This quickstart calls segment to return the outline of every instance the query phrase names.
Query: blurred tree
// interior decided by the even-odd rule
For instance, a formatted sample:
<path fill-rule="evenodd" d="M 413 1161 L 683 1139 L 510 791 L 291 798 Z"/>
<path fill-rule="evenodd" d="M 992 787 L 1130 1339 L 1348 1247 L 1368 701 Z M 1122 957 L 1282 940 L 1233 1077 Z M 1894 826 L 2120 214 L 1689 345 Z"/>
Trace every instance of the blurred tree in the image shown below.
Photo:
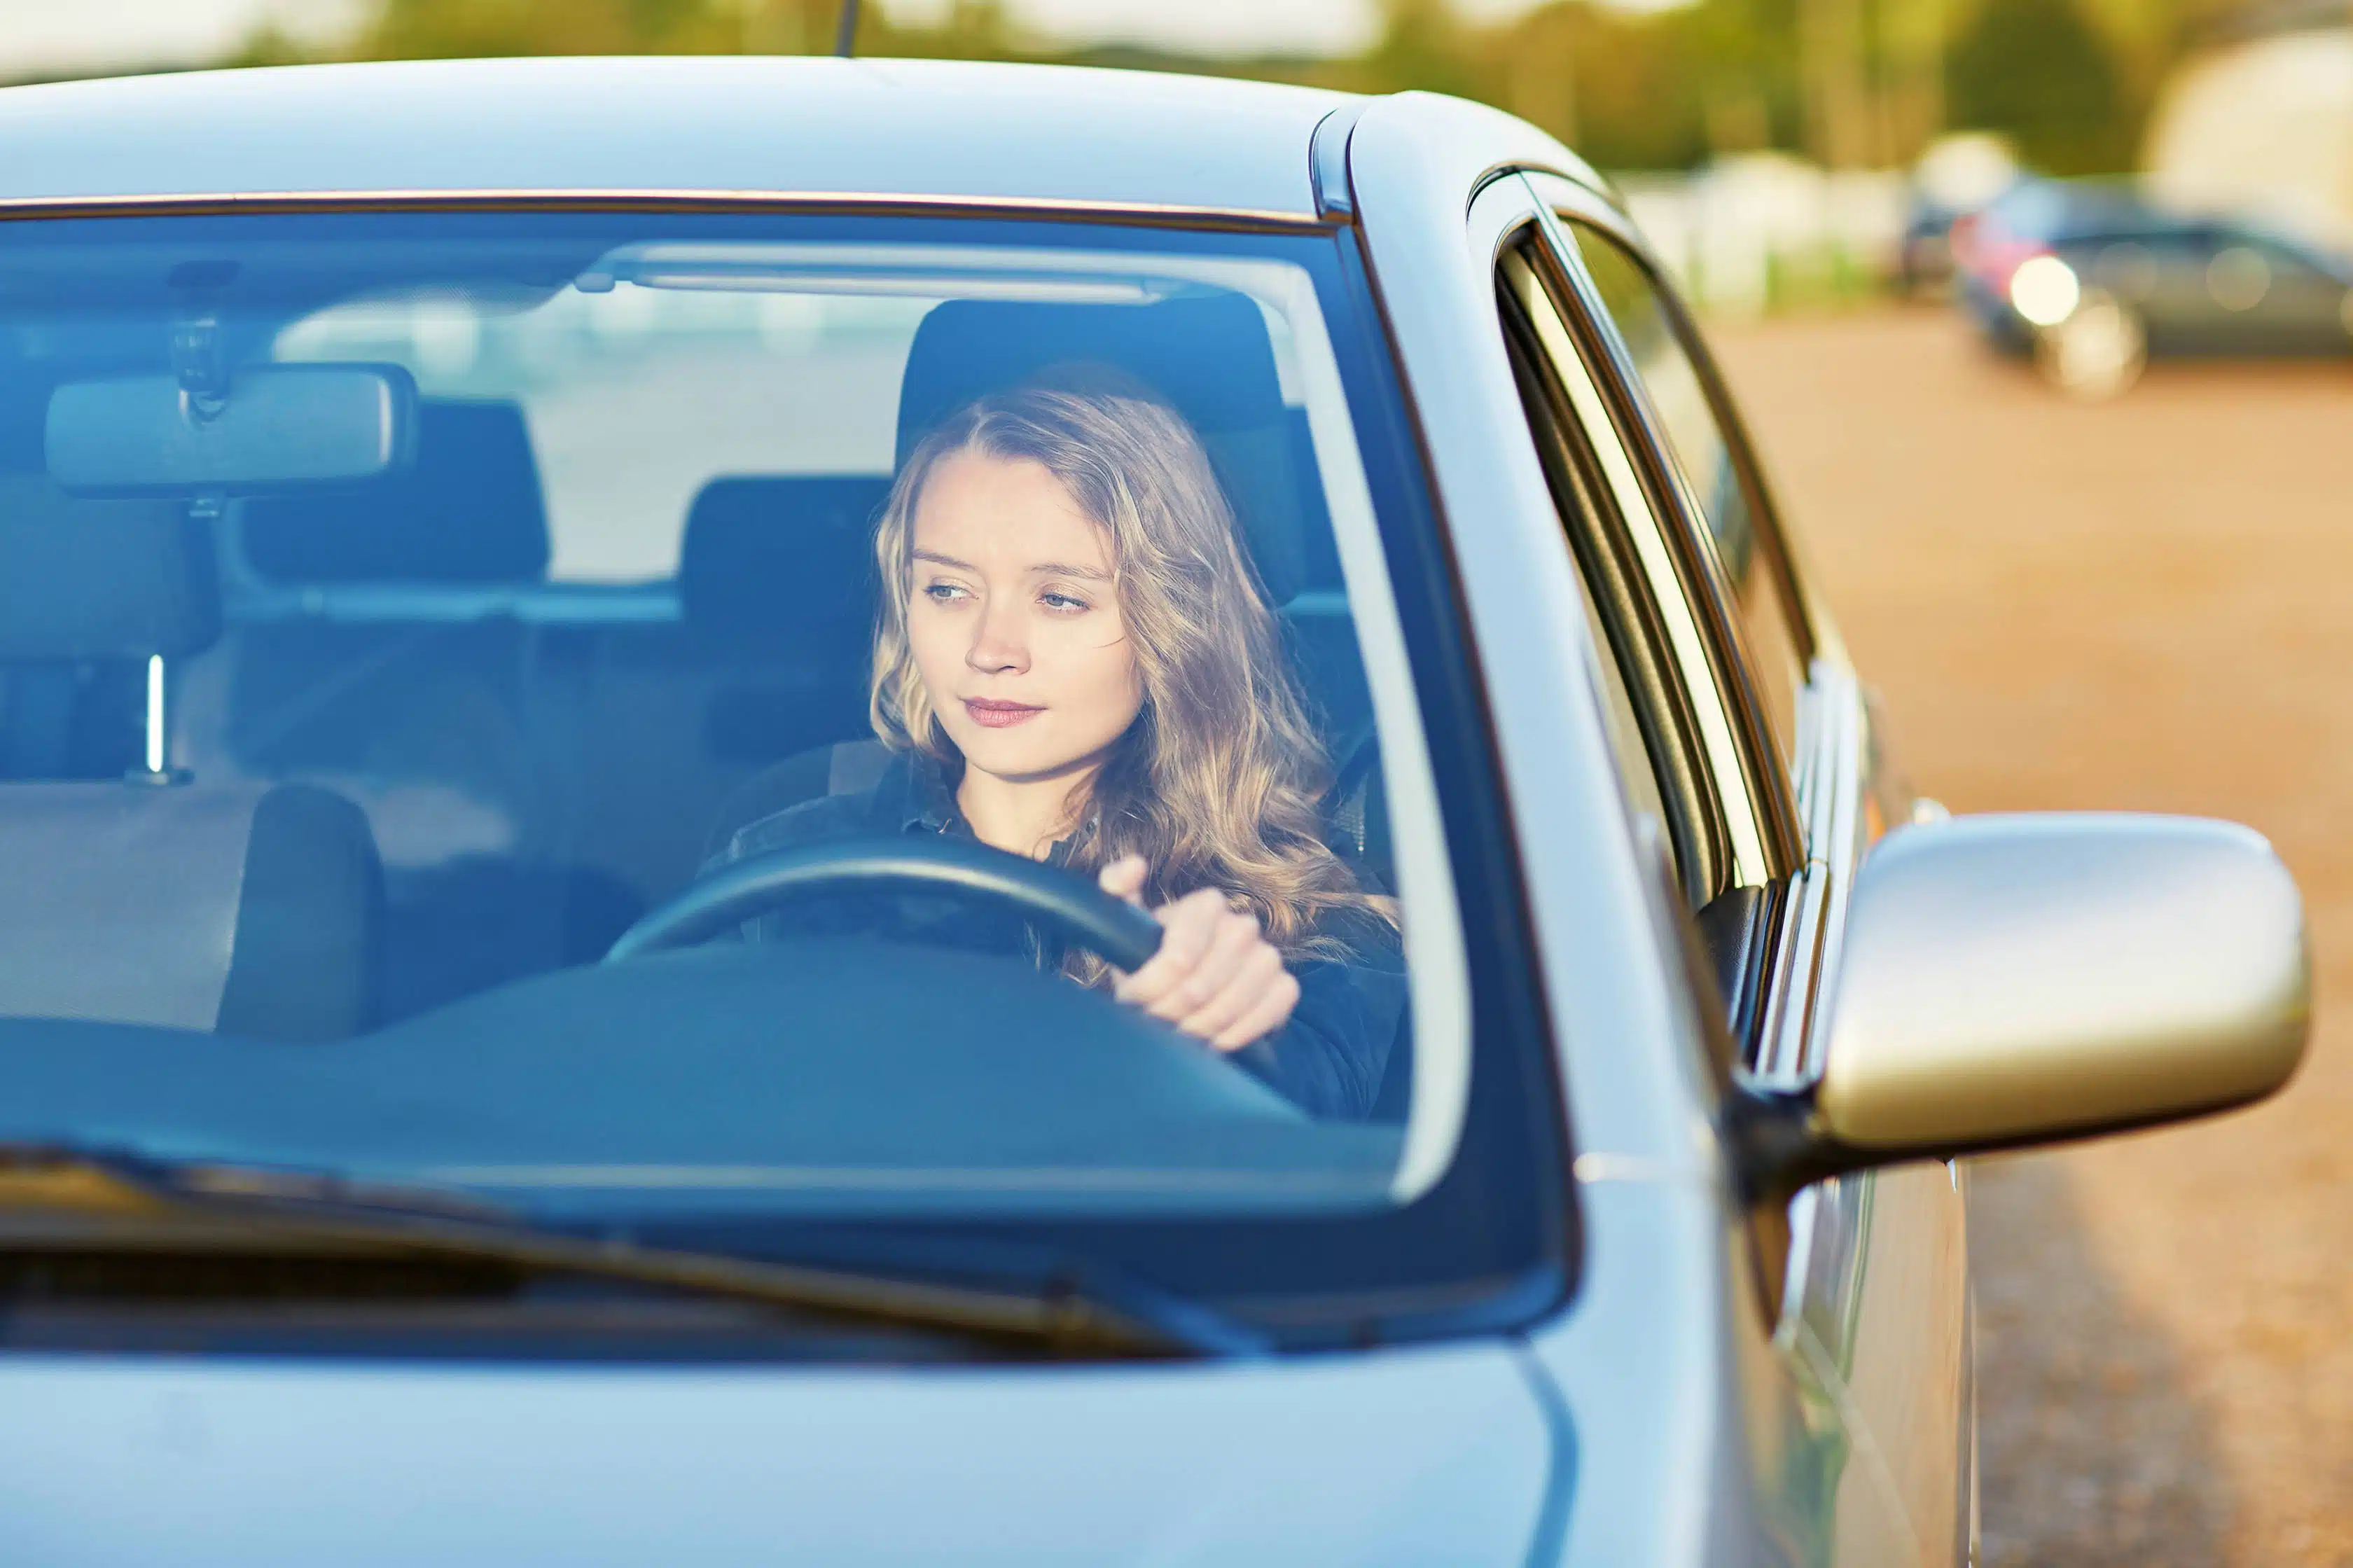
<path fill-rule="evenodd" d="M 1873 160 L 1864 0 L 1799 0 L 1798 22 L 1799 68 L 1804 88 L 1807 149 L 1818 162 L 1833 168 L 1855 167 Z"/>
<path fill-rule="evenodd" d="M 1955 124 L 2001 131 L 2013 137 L 2028 161 L 2060 174 L 2105 173 L 2128 167 L 2137 137 L 2138 116 L 2133 113 L 2118 63 L 2103 36 L 2089 24 L 2073 0 L 1986 0 L 1950 46 L 1945 58 L 1947 113 Z"/>
<path fill-rule="evenodd" d="M 860 53 L 987 59 L 1035 59 L 1250 77 L 1365 91 L 1438 90 L 1497 103 L 1556 135 L 1603 168 L 1685 168 L 1717 154 L 1800 146 L 1838 163 L 1902 164 L 1947 124 L 2009 132 L 2031 158 L 2060 173 L 2125 167 L 2164 69 L 2179 52 L 2186 22 L 2232 0 L 1699 0 L 1664 8 L 1604 0 L 1546 0 L 1509 21 L 1472 23 L 1448 0 L 1381 0 L 1379 36 L 1363 54 L 1340 60 L 1284 57 L 1204 59 L 1134 46 L 1051 47 L 1020 35 L 1003 0 L 952 0 L 944 14 L 920 25 L 893 18 L 890 0 L 865 0 L 859 32 Z M 832 49 L 840 0 L 368 0 L 362 20 L 340 47 L 307 49 L 280 33 L 256 33 L 235 63 L 275 64 L 321 53 L 364 58 L 616 52 L 824 53 Z"/>
<path fill-rule="evenodd" d="M 1377 39 L 1357 65 L 1364 91 L 1421 89 L 1479 98 L 1491 84 L 1474 57 L 1469 30 L 1461 25 L 1447 0 L 1382 0 L 1383 27 Z"/>
<path fill-rule="evenodd" d="M 661 52 L 688 45 L 695 33 L 714 33 L 717 17 L 709 0 L 568 0 L 555 6 L 540 0 L 378 0 L 373 16 L 361 27 L 351 52 L 362 58 L 464 58 L 502 56 Z"/>

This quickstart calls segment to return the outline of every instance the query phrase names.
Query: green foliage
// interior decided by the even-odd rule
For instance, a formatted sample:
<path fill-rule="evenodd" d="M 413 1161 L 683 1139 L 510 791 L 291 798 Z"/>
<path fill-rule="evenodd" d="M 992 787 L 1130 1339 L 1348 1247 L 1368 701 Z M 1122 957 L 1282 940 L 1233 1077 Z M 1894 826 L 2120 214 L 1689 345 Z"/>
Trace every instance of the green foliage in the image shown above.
<path fill-rule="evenodd" d="M 2072 0 L 1985 0 L 1975 19 L 1947 50 L 1947 111 L 1957 122 L 1997 128 L 2011 134 L 2029 161 L 2060 174 L 2098 174 L 2129 166 L 2139 116 L 2129 112 L 2122 70 L 2113 52 Z"/>
<path fill-rule="evenodd" d="M 1725 153 L 1803 145 L 1807 71 L 1801 61 L 1801 11 L 1819 4 L 1853 4 L 1862 24 L 1854 68 L 1875 99 L 1873 156 L 1902 161 L 1941 124 L 2008 132 L 2034 161 L 2063 174 L 2118 168 L 2126 164 L 2156 81 L 2179 46 L 2184 11 L 2213 0 L 1696 0 L 1662 10 L 1583 0 L 1552 0 L 1504 24 L 1467 22 L 1448 0 L 1382 0 L 1383 28 L 1372 47 L 1351 59 L 1199 59 L 1125 46 L 1047 50 L 1021 38 L 999 0 L 955 0 L 943 18 L 921 26 L 893 22 L 886 0 L 867 0 L 859 33 L 859 52 L 938 58 L 1049 60 L 1261 78 L 1363 91 L 1433 90 L 1493 102 L 1558 135 L 1603 168 L 1686 168 Z M 665 52 L 822 53 L 833 48 L 839 0 L 373 0 L 363 22 L 332 55 L 368 58 Z M 303 54 L 286 36 L 264 31 L 251 38 L 235 63 L 282 63 Z"/>

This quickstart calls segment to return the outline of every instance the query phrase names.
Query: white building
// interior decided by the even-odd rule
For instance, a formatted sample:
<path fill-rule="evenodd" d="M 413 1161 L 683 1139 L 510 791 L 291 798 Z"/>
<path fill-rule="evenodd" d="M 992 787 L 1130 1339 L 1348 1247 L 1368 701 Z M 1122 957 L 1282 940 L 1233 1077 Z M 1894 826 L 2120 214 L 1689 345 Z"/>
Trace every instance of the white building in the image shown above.
<path fill-rule="evenodd" d="M 2353 5 L 2291 4 L 2250 6 L 2238 27 L 2190 58 L 2168 81 L 2151 121 L 2142 163 L 2156 195 L 2184 205 L 2243 213 L 2342 247 L 2353 247 Z"/>

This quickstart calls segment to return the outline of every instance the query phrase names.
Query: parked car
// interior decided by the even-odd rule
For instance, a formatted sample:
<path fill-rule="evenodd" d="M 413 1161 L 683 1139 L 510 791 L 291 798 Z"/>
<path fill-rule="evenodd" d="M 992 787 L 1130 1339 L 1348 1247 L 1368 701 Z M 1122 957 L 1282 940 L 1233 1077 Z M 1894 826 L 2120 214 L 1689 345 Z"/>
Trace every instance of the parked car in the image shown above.
<path fill-rule="evenodd" d="M 1920 157 L 1906 184 L 1906 212 L 1898 241 L 1894 284 L 1904 294 L 1916 297 L 1948 290 L 1955 272 L 1951 244 L 1954 226 L 1973 216 L 2008 190 L 2020 178 L 2013 151 L 2005 139 L 1987 132 L 1964 132 L 1939 137 Z"/>
<path fill-rule="evenodd" d="M 1530 126 L 1473 104 L 1083 70 L 895 61 L 561 59 L 198 73 L 0 91 L 0 1510 L 9 1558 L 37 1563 L 1964 1563 L 1975 1551 L 1977 1404 L 1964 1211 L 1968 1156 L 2203 1114 L 2269 1094 L 2299 1060 L 2308 991 L 2298 895 L 2262 840 L 2226 824 L 2124 816 L 1947 816 L 1910 794 L 1699 336 L 1606 183 Z M 1255 659 L 1254 756 L 1293 791 L 1282 854 L 1403 933 L 1340 1058 L 1293 1016 L 1234 1050 L 1174 1028 L 1100 978 L 1160 961 L 1163 924 L 1085 876 L 955 834 L 983 741 L 913 720 L 892 628 L 915 613 L 980 616 L 921 678 L 1019 681 L 1045 644 L 1150 590 L 1165 623 L 1133 620 L 1142 697 L 1105 769 L 1180 712 L 1152 658 Z M 1055 469 L 1145 473 L 1107 447 L 1032 439 L 1050 400 L 1145 421 L 1208 540 L 1182 594 L 1136 584 L 1155 556 L 991 565 L 1001 542 L 1068 521 L 1082 553 L 1169 526 Z M 964 558 L 937 549 L 914 468 L 949 450 L 1014 486 Z M 777 846 L 749 829 L 857 810 L 883 837 Z M 1176 835 L 1271 787 L 1229 769 Z M 956 697 L 992 732 L 1051 707 Z M 1293 976 L 1379 942 L 1282 952 Z M 1022 942 L 967 942 L 976 909 Z"/>
<path fill-rule="evenodd" d="M 2042 373 L 2063 390 L 2095 398 L 2125 391 L 2152 356 L 2341 356 L 2353 352 L 2353 259 L 2238 219 L 2167 210 L 2120 188 L 2041 182 L 2022 184 L 1959 229 L 1960 300 L 1998 351 L 2032 355 Z"/>

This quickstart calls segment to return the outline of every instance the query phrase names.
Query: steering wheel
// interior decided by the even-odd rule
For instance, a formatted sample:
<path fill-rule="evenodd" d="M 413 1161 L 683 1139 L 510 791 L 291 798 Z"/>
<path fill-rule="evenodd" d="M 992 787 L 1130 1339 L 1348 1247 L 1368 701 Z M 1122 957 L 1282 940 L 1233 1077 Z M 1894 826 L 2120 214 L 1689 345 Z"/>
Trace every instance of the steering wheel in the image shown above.
<path fill-rule="evenodd" d="M 1002 905 L 1092 951 L 1117 968 L 1133 973 L 1157 951 L 1164 929 L 1149 913 L 1102 891 L 1094 883 L 1070 870 L 1013 855 L 966 838 L 924 834 L 849 839 L 769 850 L 728 865 L 646 913 L 616 941 L 602 962 L 609 963 L 707 941 L 766 912 L 846 891 L 949 892 Z"/>

